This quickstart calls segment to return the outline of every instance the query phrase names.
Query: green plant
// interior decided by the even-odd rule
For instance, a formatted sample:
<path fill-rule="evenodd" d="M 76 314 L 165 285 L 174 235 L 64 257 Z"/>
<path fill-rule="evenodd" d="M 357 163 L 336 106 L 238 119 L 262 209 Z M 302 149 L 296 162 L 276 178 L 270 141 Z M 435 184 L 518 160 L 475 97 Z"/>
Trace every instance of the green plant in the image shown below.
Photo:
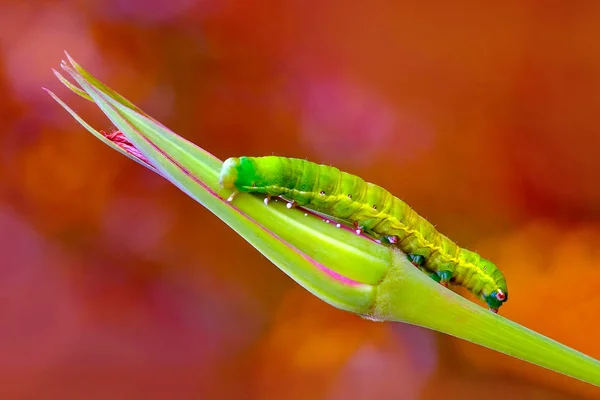
<path fill-rule="evenodd" d="M 96 103 L 118 129 L 118 133 L 108 134 L 97 131 L 84 121 L 52 92 L 47 92 L 59 103 L 85 128 L 109 146 L 162 176 L 215 214 L 288 275 L 313 294 L 333 306 L 377 321 L 400 321 L 425 327 L 452 335 L 595 385 L 600 387 L 600 362 L 485 309 L 446 289 L 414 267 L 400 251 L 380 245 L 349 230 L 339 229 L 316 218 L 307 218 L 301 209 L 288 210 L 282 202 L 272 202 L 267 208 L 260 197 L 247 194 L 238 196 L 233 204 L 224 201 L 231 192 L 220 188 L 218 178 L 222 162 L 207 152 L 172 132 L 93 77 L 69 57 L 69 63 L 63 62 L 62 67 L 80 86 L 81 90 L 55 71 L 58 78 L 75 93 Z"/>

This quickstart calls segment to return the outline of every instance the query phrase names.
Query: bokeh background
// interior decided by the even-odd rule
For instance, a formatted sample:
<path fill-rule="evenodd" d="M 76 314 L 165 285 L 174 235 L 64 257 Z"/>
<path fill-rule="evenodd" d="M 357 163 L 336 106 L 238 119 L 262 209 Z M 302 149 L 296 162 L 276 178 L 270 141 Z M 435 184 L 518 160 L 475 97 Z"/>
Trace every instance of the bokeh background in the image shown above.
<path fill-rule="evenodd" d="M 468 1 L 313 1 L 171 0 L 37 1 L 1 0 L 0 11 L 0 396 L 4 399 L 476 399 L 487 398 L 600 399 L 599 389 L 462 341 L 416 327 L 369 322 L 333 308 L 312 297 L 215 217 L 167 182 L 98 142 L 40 89 L 44 85 L 57 93 L 100 130 L 112 127 L 96 106 L 70 93 L 52 76 L 66 50 L 100 79 L 177 132 L 223 159 L 239 155 L 286 155 L 331 164 L 390 189 L 457 242 L 495 261 L 507 275 L 511 297 L 501 314 L 600 359 L 600 61 L 600 3 L 596 1 L 550 2 L 508 0 L 500 3 Z"/>

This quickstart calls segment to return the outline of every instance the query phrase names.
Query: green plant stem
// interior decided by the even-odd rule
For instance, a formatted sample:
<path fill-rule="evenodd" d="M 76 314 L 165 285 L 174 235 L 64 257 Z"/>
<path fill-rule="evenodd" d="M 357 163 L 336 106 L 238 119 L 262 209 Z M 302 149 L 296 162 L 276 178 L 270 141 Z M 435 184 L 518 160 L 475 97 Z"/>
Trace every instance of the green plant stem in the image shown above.
<path fill-rule="evenodd" d="M 428 278 L 408 262 L 404 253 L 398 252 L 389 273 L 378 287 L 373 314 L 373 318 L 394 321 L 405 322 L 439 331 L 506 354 L 595 385 L 600 387 L 600 362 L 586 355 L 494 313 L 448 290 L 440 285 L 431 285 Z"/>

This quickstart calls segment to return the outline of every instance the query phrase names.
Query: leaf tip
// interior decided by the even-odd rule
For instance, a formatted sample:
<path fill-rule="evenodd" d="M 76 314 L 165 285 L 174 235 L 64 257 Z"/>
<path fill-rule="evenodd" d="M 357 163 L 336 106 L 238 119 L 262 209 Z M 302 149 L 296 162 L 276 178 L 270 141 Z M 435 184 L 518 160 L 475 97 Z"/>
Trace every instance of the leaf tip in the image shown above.
<path fill-rule="evenodd" d="M 62 80 L 62 76 L 56 69 L 52 68 L 51 69 L 52 71 L 55 76 L 60 80 Z"/>
<path fill-rule="evenodd" d="M 67 64 L 63 59 L 63 64 L 67 66 L 70 70 L 71 68 L 71 67 L 78 71 L 82 72 L 82 69 L 76 61 L 71 57 L 69 53 L 65 50 L 64 52 L 70 65 L 69 67 Z"/>
<path fill-rule="evenodd" d="M 74 64 L 75 63 L 73 59 L 69 54 L 67 51 L 68 50 L 64 50 L 65 55 L 71 64 Z"/>
<path fill-rule="evenodd" d="M 44 87 L 40 88 L 43 90 L 55 100 L 58 101 L 58 97 L 50 90 Z"/>

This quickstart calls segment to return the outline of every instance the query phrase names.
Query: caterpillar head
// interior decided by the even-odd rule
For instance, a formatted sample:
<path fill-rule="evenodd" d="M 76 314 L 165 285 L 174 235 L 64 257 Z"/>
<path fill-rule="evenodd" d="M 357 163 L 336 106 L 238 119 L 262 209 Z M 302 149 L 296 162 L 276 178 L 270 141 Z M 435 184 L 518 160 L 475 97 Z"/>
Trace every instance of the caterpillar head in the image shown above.
<path fill-rule="evenodd" d="M 483 296 L 484 301 L 488 304 L 489 307 L 492 312 L 497 313 L 499 308 L 502 304 L 508 300 L 508 293 L 500 289 L 496 289 L 486 296 Z"/>
<path fill-rule="evenodd" d="M 280 165 L 277 161 L 277 157 L 268 157 L 256 158 L 243 156 L 238 158 L 228 158 L 223 164 L 220 172 L 219 181 L 222 187 L 230 189 L 235 188 L 241 192 L 264 192 L 265 185 L 277 181 L 281 176 Z"/>
<path fill-rule="evenodd" d="M 219 181 L 220 185 L 225 188 L 234 188 L 238 177 L 238 168 L 240 164 L 240 158 L 228 158 L 223 164 L 220 174 Z"/>

